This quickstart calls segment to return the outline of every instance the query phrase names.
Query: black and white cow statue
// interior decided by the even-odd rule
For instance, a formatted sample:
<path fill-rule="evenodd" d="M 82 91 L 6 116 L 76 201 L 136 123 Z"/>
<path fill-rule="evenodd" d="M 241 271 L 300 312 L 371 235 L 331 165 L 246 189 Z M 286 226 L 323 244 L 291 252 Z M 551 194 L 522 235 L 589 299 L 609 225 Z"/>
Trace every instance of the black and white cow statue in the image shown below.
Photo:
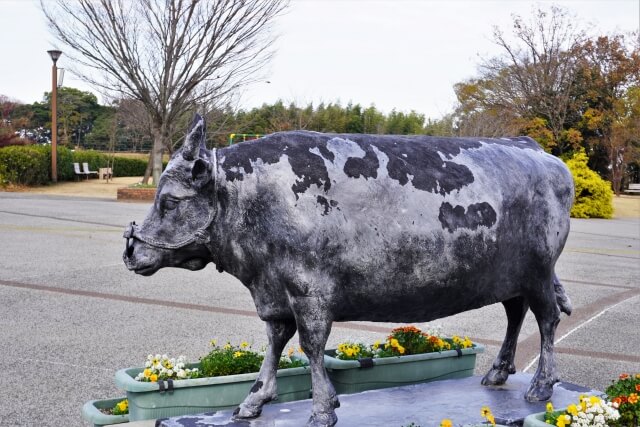
<path fill-rule="evenodd" d="M 141 226 L 131 222 L 124 235 L 127 240 L 124 261 L 128 269 L 147 276 L 166 266 L 198 270 L 210 262 L 239 279 L 250 290 L 259 316 L 266 324 L 269 347 L 254 387 L 236 411 L 236 418 L 258 417 L 264 404 L 277 398 L 275 375 L 279 358 L 288 340 L 298 331 L 302 348 L 309 359 L 313 386 L 313 409 L 307 426 L 334 426 L 339 401 L 323 366 L 323 352 L 333 321 L 424 322 L 500 302 L 505 306 L 508 322 L 505 340 L 492 367 L 481 382 L 486 385 L 503 384 L 515 370 L 514 359 L 519 331 L 528 308 L 534 313 L 541 335 L 540 363 L 525 397 L 529 402 L 549 399 L 555 382 L 554 335 L 561 311 L 570 314 L 571 305 L 553 269 L 569 234 L 569 213 L 574 193 L 572 177 L 562 161 L 544 152 L 536 142 L 526 137 L 492 139 L 378 135 L 340 135 L 300 131 L 276 133 L 254 141 L 210 151 L 205 147 L 205 120 L 196 115 L 181 149 L 173 155 L 159 182 L 155 203 Z"/>

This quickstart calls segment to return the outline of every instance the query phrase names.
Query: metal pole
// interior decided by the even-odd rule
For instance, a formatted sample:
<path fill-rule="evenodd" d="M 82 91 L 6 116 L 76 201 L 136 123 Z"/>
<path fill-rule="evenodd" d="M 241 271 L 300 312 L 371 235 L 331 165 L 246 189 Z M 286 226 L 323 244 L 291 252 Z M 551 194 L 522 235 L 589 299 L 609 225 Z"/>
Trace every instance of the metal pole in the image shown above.
<path fill-rule="evenodd" d="M 52 67 L 52 94 L 51 98 L 52 108 L 52 121 L 51 130 L 52 134 L 51 145 L 51 174 L 52 182 L 55 183 L 57 182 L 57 67 L 55 61 Z"/>

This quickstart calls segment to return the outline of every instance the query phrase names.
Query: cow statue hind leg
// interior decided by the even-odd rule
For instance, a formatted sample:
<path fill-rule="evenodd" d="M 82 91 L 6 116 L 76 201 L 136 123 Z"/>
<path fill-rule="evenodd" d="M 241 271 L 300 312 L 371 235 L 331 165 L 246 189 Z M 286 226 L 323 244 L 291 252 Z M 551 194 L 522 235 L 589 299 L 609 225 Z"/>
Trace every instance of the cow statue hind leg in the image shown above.
<path fill-rule="evenodd" d="M 525 394 L 526 401 L 541 401 L 548 400 L 551 396 L 553 392 L 553 386 L 558 380 L 555 374 L 554 339 L 556 329 L 560 319 L 560 313 L 561 309 L 558 301 L 555 286 L 554 274 L 545 281 L 542 292 L 532 292 L 528 297 L 530 307 L 537 321 L 541 338 L 540 355 L 537 369 L 529 388 Z"/>
<path fill-rule="evenodd" d="M 509 375 L 516 372 L 514 361 L 519 333 L 528 309 L 528 304 L 524 297 L 517 297 L 503 302 L 508 321 L 507 330 L 506 335 L 501 348 L 494 362 L 492 367 L 482 380 L 482 385 L 501 385 L 505 383 Z"/>
<path fill-rule="evenodd" d="M 267 327 L 268 347 L 258 376 L 249 394 L 234 412 L 234 416 L 238 418 L 253 418 L 260 415 L 264 404 L 277 399 L 277 388 L 276 373 L 281 355 L 284 348 L 296 331 L 296 326 L 294 321 L 266 321 Z"/>
<path fill-rule="evenodd" d="M 301 346 L 309 360 L 312 378 L 313 400 L 312 413 L 307 423 L 307 427 L 333 427 L 337 422 L 337 417 L 334 409 L 340 406 L 335 390 L 326 372 L 324 365 L 324 349 L 331 330 L 332 321 L 328 316 L 329 311 L 322 298 L 306 297 L 296 297 L 294 301 L 294 308 Z"/>

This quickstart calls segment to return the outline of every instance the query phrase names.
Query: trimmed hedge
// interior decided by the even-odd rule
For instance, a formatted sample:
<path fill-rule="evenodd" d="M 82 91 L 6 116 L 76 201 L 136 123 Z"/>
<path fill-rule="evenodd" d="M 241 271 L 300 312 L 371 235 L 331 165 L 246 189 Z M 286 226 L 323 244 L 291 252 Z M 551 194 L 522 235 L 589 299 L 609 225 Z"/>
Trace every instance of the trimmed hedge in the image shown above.
<path fill-rule="evenodd" d="M 51 162 L 51 145 L 27 145 L 25 146 L 11 146 L 0 148 L 0 186 L 5 186 L 9 184 L 15 184 L 32 186 L 48 184 L 51 180 L 50 174 Z M 81 164 L 87 162 L 91 171 L 108 166 L 108 155 L 92 150 L 72 151 L 65 147 L 57 147 L 57 173 L 59 181 L 73 180 L 75 176 L 73 166 L 74 162 Z M 134 176 L 143 176 L 147 166 L 147 160 L 115 156 L 113 167 L 113 177 Z M 163 168 L 167 166 L 165 162 Z"/>
<path fill-rule="evenodd" d="M 571 210 L 571 216 L 577 218 L 611 218 L 613 215 L 613 193 L 610 183 L 602 178 L 587 166 L 588 158 L 584 150 L 575 153 L 573 157 L 565 162 L 573 175 L 575 187 L 575 197 L 574 204 Z"/>

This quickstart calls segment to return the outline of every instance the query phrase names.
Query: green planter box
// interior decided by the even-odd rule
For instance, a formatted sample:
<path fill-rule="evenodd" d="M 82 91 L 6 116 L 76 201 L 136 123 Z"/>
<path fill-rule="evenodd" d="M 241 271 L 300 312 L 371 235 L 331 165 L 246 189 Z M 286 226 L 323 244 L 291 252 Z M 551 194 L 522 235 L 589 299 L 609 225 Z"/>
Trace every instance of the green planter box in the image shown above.
<path fill-rule="evenodd" d="M 549 427 L 550 425 L 545 423 L 544 418 L 546 412 L 542 412 L 538 413 L 535 413 L 528 416 L 524 419 L 523 427 Z M 560 408 L 556 410 L 564 410 L 567 408 Z"/>
<path fill-rule="evenodd" d="M 143 371 L 143 368 L 130 368 L 116 371 L 115 380 L 117 386 L 126 391 L 129 402 L 129 421 L 135 421 L 201 413 L 236 408 L 248 394 L 259 373 L 254 373 L 173 381 L 173 390 L 167 390 L 168 385 L 167 381 L 162 382 L 165 390 L 160 392 L 160 383 L 139 382 L 133 379 L 137 374 Z M 278 402 L 284 402 L 306 399 L 310 397 L 311 381 L 309 366 L 278 370 L 277 376 Z M 199 367 L 199 364 L 192 364 L 188 367 Z"/>
<path fill-rule="evenodd" d="M 349 394 L 369 390 L 393 387 L 441 380 L 467 377 L 473 375 L 475 366 L 476 354 L 483 352 L 485 347 L 474 343 L 474 347 L 460 350 L 460 355 L 457 350 L 384 358 L 366 359 L 371 363 L 349 360 L 340 360 L 335 358 L 335 349 L 325 351 L 324 362 L 329 376 L 338 394 Z"/>
<path fill-rule="evenodd" d="M 93 400 L 85 403 L 82 408 L 82 414 L 84 419 L 92 424 L 96 427 L 104 426 L 114 424 L 126 423 L 130 420 L 128 415 L 109 415 L 100 411 L 100 409 L 111 409 L 119 402 L 125 399 L 124 397 L 105 400 Z"/>

